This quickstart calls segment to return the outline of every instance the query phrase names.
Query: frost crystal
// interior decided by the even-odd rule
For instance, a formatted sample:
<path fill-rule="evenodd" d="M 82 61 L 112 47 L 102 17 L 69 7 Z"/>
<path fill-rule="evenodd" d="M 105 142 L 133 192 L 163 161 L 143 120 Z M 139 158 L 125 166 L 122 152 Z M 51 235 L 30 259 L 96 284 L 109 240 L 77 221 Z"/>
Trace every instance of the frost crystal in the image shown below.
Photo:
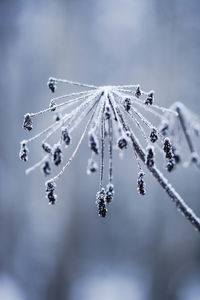
<path fill-rule="evenodd" d="M 39 167 L 40 167 L 45 175 L 50 175 L 51 171 L 50 160 L 57 166 L 61 166 L 65 158 L 68 147 L 63 146 L 73 147 L 72 138 L 73 132 L 81 123 L 84 119 L 86 124 L 78 142 L 71 154 L 65 163 L 55 176 L 46 182 L 46 195 L 50 204 L 54 204 L 56 200 L 55 190 L 56 186 L 55 182 L 62 176 L 65 170 L 69 167 L 79 148 L 85 136 L 88 134 L 88 141 L 90 156 L 87 167 L 87 175 L 99 171 L 99 188 L 96 197 L 96 201 L 99 215 L 104 218 L 107 214 L 107 204 L 111 202 L 114 196 L 113 171 L 113 157 L 114 151 L 118 148 L 122 150 L 127 148 L 128 144 L 130 145 L 129 150 L 134 152 L 139 171 L 137 181 L 137 185 L 138 193 L 142 195 L 146 193 L 145 189 L 144 174 L 141 164 L 141 161 L 162 187 L 178 208 L 193 225 L 200 231 L 200 221 L 194 213 L 188 207 L 181 197 L 172 187 L 156 166 L 157 151 L 163 153 L 165 157 L 167 171 L 171 171 L 178 162 L 182 161 L 182 148 L 180 148 L 181 133 L 182 131 L 191 153 L 190 162 L 200 168 L 200 159 L 193 140 L 193 135 L 200 136 L 200 119 L 178 102 L 168 109 L 154 104 L 154 91 L 146 92 L 141 89 L 139 85 L 107 86 L 98 86 L 85 84 L 51 77 L 47 84 L 53 94 L 56 90 L 58 84 L 68 84 L 86 89 L 85 90 L 55 97 L 51 99 L 48 107 L 41 111 L 25 115 L 23 127 L 29 131 L 32 129 L 32 119 L 38 116 L 42 116 L 48 113 L 52 114 L 56 117 L 52 124 L 34 136 L 22 142 L 19 156 L 22 161 L 28 161 L 28 152 L 27 144 L 43 136 L 44 137 L 41 143 L 43 151 L 43 158 L 31 167 L 26 170 L 27 174 Z M 148 118 L 143 115 L 144 111 L 153 116 L 159 119 L 160 125 L 158 128 L 150 122 Z M 58 132 L 58 139 L 54 145 L 52 145 L 50 139 L 53 135 L 57 136 Z M 108 179 L 105 178 L 104 168 L 107 164 L 106 170 L 108 170 Z M 140 143 L 139 139 L 142 139 L 147 151 L 145 151 Z M 97 156 L 97 163 L 94 159 L 95 154 L 100 154 Z M 155 152 L 152 146 L 153 142 L 155 145 Z M 73 104 L 71 112 L 69 108 Z"/>

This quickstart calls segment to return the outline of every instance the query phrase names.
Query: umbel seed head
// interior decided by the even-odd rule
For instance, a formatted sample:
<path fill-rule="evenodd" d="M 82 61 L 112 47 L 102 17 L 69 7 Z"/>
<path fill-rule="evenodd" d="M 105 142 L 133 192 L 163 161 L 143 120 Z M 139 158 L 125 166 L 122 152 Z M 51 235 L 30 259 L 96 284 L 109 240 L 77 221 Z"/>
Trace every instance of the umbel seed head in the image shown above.
<path fill-rule="evenodd" d="M 137 181 L 138 185 L 138 192 L 140 195 L 144 195 L 146 194 L 145 185 L 144 179 L 145 173 L 142 171 L 141 170 L 138 174 L 138 183 Z"/>
<path fill-rule="evenodd" d="M 107 184 L 106 189 L 105 199 L 106 203 L 111 203 L 113 199 L 114 195 L 114 185 L 112 183 L 108 183 L 110 184 Z"/>
<path fill-rule="evenodd" d="M 51 108 L 51 112 L 54 112 L 56 109 L 56 103 L 53 101 L 51 101 L 49 107 Z"/>
<path fill-rule="evenodd" d="M 147 148 L 147 152 L 146 163 L 148 167 L 153 167 L 154 165 L 154 152 L 153 147 L 149 146 Z"/>
<path fill-rule="evenodd" d="M 172 158 L 168 160 L 167 164 L 167 168 L 168 172 L 170 172 L 174 169 L 175 165 L 175 160 Z"/>
<path fill-rule="evenodd" d="M 21 144 L 20 153 L 19 151 L 19 156 L 22 161 L 27 162 L 28 160 L 28 154 L 29 150 L 28 149 L 25 141 L 22 141 Z"/>
<path fill-rule="evenodd" d="M 55 85 L 57 84 L 55 80 L 51 78 L 49 78 L 49 82 L 48 80 L 47 85 L 53 94 L 55 91 L 57 86 Z"/>
<path fill-rule="evenodd" d="M 135 92 L 135 95 L 138 99 L 140 97 L 142 93 L 141 94 L 140 86 L 138 85 Z"/>
<path fill-rule="evenodd" d="M 121 136 L 123 137 L 120 137 L 117 143 L 119 148 L 122 150 L 127 148 L 128 144 L 128 142 L 125 136 Z"/>
<path fill-rule="evenodd" d="M 58 166 L 62 161 L 62 151 L 60 145 L 61 144 L 58 144 L 54 146 L 53 153 L 53 161 L 56 166 Z"/>
<path fill-rule="evenodd" d="M 30 116 L 30 114 L 26 114 L 25 116 L 24 114 L 23 128 L 26 130 L 31 131 L 33 127 L 32 120 Z"/>
<path fill-rule="evenodd" d="M 153 91 L 149 93 L 145 101 L 145 104 L 148 105 L 152 105 L 154 101 L 154 92 Z"/>
<path fill-rule="evenodd" d="M 128 112 L 130 110 L 131 106 L 131 99 L 129 98 L 125 98 L 124 100 L 124 104 L 123 102 L 125 110 Z"/>
<path fill-rule="evenodd" d="M 173 158 L 172 146 L 169 138 L 167 136 L 164 141 L 163 149 L 165 153 L 166 158 L 171 159 Z"/>
<path fill-rule="evenodd" d="M 56 199 L 57 197 L 54 193 L 56 185 L 54 181 L 50 180 L 51 181 L 47 181 L 46 184 L 46 197 L 48 198 L 49 202 L 49 204 L 53 204 L 51 205 L 55 204 Z"/>
<path fill-rule="evenodd" d="M 150 140 L 153 144 L 154 143 L 158 140 L 158 137 L 157 132 L 155 128 L 153 128 L 150 134 Z"/>
<path fill-rule="evenodd" d="M 50 154 L 52 151 L 52 150 L 51 146 L 47 143 L 42 143 L 42 147 L 45 152 Z"/>
<path fill-rule="evenodd" d="M 105 201 L 105 189 L 103 188 L 101 188 L 101 190 L 97 192 L 96 199 L 97 206 L 98 208 L 98 212 L 99 216 L 104 217 L 102 218 L 106 217 L 107 213 L 107 211 Z"/>
<path fill-rule="evenodd" d="M 61 132 L 62 139 L 66 146 L 68 146 L 69 145 L 71 141 L 71 137 L 69 136 L 68 129 L 67 128 L 63 128 Z"/>

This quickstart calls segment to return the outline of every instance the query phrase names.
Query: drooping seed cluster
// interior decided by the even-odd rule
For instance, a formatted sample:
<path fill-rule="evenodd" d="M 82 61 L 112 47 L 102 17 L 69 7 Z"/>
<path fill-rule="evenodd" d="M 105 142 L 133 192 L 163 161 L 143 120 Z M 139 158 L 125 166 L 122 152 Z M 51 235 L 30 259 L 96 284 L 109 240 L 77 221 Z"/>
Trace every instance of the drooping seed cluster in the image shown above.
<path fill-rule="evenodd" d="M 118 149 L 120 154 L 131 147 L 133 133 L 138 129 L 146 144 L 146 154 L 145 161 L 146 167 L 150 169 L 154 168 L 155 162 L 155 152 L 154 148 L 164 153 L 167 164 L 168 171 L 172 170 L 178 160 L 178 156 L 169 139 L 163 134 L 163 130 L 160 130 L 144 117 L 141 111 L 145 110 L 162 120 L 162 111 L 172 114 L 175 113 L 168 109 L 154 105 L 154 91 L 146 92 L 142 91 L 139 85 L 121 86 L 108 86 L 100 87 L 78 83 L 60 79 L 50 78 L 47 84 L 51 92 L 54 94 L 59 83 L 64 83 L 87 88 L 87 90 L 56 97 L 50 100 L 50 104 L 48 108 L 36 113 L 29 113 L 24 116 L 23 128 L 31 132 L 33 125 L 33 119 L 37 116 L 49 113 L 53 114 L 53 121 L 51 125 L 29 139 L 22 141 L 20 152 L 20 160 L 27 161 L 29 152 L 27 144 L 44 136 L 41 142 L 42 151 L 44 155 L 41 160 L 31 167 L 26 170 L 27 174 L 39 167 L 40 167 L 45 176 L 50 176 L 54 166 L 58 168 L 63 165 L 57 175 L 46 181 L 46 196 L 51 204 L 55 204 L 57 196 L 55 194 L 56 182 L 70 164 L 79 148 L 84 137 L 88 132 L 88 145 L 92 156 L 88 159 L 87 168 L 87 174 L 90 175 L 99 171 L 100 176 L 99 185 L 99 189 L 96 195 L 96 202 L 99 216 L 104 217 L 107 215 L 108 206 L 112 201 L 114 197 L 113 170 L 113 149 Z M 85 118 L 87 123 L 77 145 L 69 158 L 65 161 L 66 154 L 63 152 L 73 145 L 72 133 Z M 135 150 L 135 155 L 138 167 L 137 189 L 140 195 L 146 195 L 146 190 L 144 179 L 145 174 L 139 161 L 138 155 Z M 59 139 L 55 144 L 51 144 L 50 138 L 59 131 Z M 108 180 L 105 179 L 104 165 L 108 163 Z M 71 112 L 65 113 L 65 109 L 71 105 L 73 105 Z M 108 151 L 108 161 L 105 160 L 105 152 Z"/>

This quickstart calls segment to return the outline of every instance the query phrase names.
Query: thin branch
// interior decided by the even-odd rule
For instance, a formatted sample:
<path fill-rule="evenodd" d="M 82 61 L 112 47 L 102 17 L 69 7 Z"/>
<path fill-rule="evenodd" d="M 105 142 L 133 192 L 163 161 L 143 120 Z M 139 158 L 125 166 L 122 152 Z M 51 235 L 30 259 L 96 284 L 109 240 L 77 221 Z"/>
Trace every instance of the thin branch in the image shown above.
<path fill-rule="evenodd" d="M 149 166 L 146 165 L 148 169 L 168 195 L 175 204 L 177 208 L 188 220 L 195 228 L 196 230 L 200 231 L 200 220 L 195 214 L 192 210 L 184 201 L 181 197 L 175 190 L 172 186 L 164 176 L 155 165 L 153 167 Z M 134 135 L 133 133 L 125 122 L 123 117 L 119 108 L 116 108 L 118 115 L 123 126 L 124 131 L 127 133 L 131 140 L 133 145 L 133 147 L 144 164 L 146 164 L 146 157 L 145 152 L 137 139 Z"/>
<path fill-rule="evenodd" d="M 98 87 L 98 86 L 86 84 L 81 83 L 68 80 L 63 79 L 59 79 L 51 77 L 50 79 L 57 81 L 55 82 L 60 82 L 65 83 L 71 85 L 82 87 L 86 87 L 94 89 L 97 89 Z"/>

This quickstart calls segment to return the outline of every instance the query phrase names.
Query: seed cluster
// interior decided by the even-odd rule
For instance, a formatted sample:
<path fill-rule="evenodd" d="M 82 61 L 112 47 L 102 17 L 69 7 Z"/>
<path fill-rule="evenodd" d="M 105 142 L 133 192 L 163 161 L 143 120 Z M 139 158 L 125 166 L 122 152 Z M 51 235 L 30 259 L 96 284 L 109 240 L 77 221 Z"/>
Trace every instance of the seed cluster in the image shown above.
<path fill-rule="evenodd" d="M 147 154 L 146 163 L 148 167 L 153 167 L 154 165 L 154 151 L 152 147 L 150 146 L 148 146 L 147 149 Z"/>
<path fill-rule="evenodd" d="M 62 160 L 62 152 L 60 144 L 58 144 L 54 146 L 53 153 L 53 163 L 57 166 L 61 164 Z"/>
<path fill-rule="evenodd" d="M 24 129 L 29 130 L 27 131 L 31 131 L 33 127 L 33 125 L 32 120 L 30 114 L 26 114 L 24 117 L 24 120 L 23 125 Z"/>
<path fill-rule="evenodd" d="M 142 171 L 141 170 L 138 174 L 138 193 L 141 195 L 145 195 L 146 193 L 145 187 L 144 176 L 146 174 Z"/>
<path fill-rule="evenodd" d="M 22 142 L 19 156 L 21 160 L 26 162 L 28 159 L 28 149 L 27 144 L 40 137 L 45 136 L 41 143 L 44 157 L 38 162 L 30 168 L 26 170 L 27 174 L 34 170 L 39 166 L 45 176 L 50 176 L 55 165 L 59 169 L 65 159 L 64 151 L 73 145 L 72 134 L 74 129 L 81 123 L 83 119 L 88 119 L 87 124 L 72 154 L 56 176 L 50 179 L 46 183 L 46 196 L 51 204 L 55 204 L 57 196 L 55 194 L 56 182 L 70 164 L 79 148 L 84 137 L 88 133 L 88 144 L 91 154 L 87 164 L 87 174 L 90 175 L 99 171 L 100 175 L 99 189 L 96 195 L 96 201 L 99 216 L 106 217 L 107 213 L 107 208 L 114 198 L 113 169 L 113 149 L 118 151 L 120 155 L 126 149 L 133 144 L 132 136 L 135 134 L 134 127 L 138 128 L 146 144 L 146 166 L 150 169 L 155 165 L 155 154 L 152 143 L 164 153 L 167 160 L 167 167 L 168 171 L 172 170 L 179 159 L 176 149 L 172 147 L 169 139 L 158 129 L 141 114 L 145 110 L 152 112 L 162 119 L 162 115 L 157 112 L 159 107 L 154 105 L 154 92 L 143 92 L 138 85 L 99 87 L 76 83 L 75 84 L 81 87 L 87 87 L 89 90 L 52 98 L 48 108 L 35 114 L 26 114 L 24 117 L 23 128 L 28 131 L 32 130 L 33 124 L 33 120 L 36 116 L 48 113 L 53 114 L 53 121 L 52 125 L 46 128 L 33 137 Z M 144 178 L 145 174 L 140 163 L 137 151 L 134 152 L 139 170 L 137 181 L 137 190 L 140 195 L 145 195 L 146 192 Z M 54 78 L 49 78 L 47 85 L 51 92 L 55 93 L 58 83 L 74 84 L 73 82 Z M 104 173 L 104 166 L 107 163 L 106 147 L 108 155 L 108 178 L 106 183 Z M 54 145 L 50 141 L 50 137 L 59 131 L 59 139 Z M 64 113 L 69 103 L 77 105 L 70 112 Z M 160 146 L 164 139 L 164 146 Z M 160 108 L 162 112 L 166 108 Z M 146 135 L 146 131 L 151 132 Z M 156 107 L 156 112 L 153 110 Z"/>
<path fill-rule="evenodd" d="M 22 141 L 21 144 L 21 146 L 19 156 L 22 161 L 27 162 L 28 160 L 28 153 L 29 151 L 27 147 L 26 142 Z"/>
<path fill-rule="evenodd" d="M 150 140 L 153 144 L 154 143 L 158 140 L 158 136 L 157 132 L 155 128 L 153 128 L 150 134 Z"/>
<path fill-rule="evenodd" d="M 55 204 L 56 199 L 57 197 L 54 192 L 55 190 L 55 186 L 56 188 L 55 182 L 51 181 L 47 181 L 46 186 L 46 197 L 48 198 L 49 202 L 49 204 L 53 204 L 51 205 Z"/>
<path fill-rule="evenodd" d="M 107 211 L 105 199 L 105 189 L 103 188 L 101 188 L 101 190 L 97 192 L 96 199 L 96 203 L 98 207 L 98 212 L 99 216 L 103 217 L 104 218 L 106 217 L 107 213 Z"/>

